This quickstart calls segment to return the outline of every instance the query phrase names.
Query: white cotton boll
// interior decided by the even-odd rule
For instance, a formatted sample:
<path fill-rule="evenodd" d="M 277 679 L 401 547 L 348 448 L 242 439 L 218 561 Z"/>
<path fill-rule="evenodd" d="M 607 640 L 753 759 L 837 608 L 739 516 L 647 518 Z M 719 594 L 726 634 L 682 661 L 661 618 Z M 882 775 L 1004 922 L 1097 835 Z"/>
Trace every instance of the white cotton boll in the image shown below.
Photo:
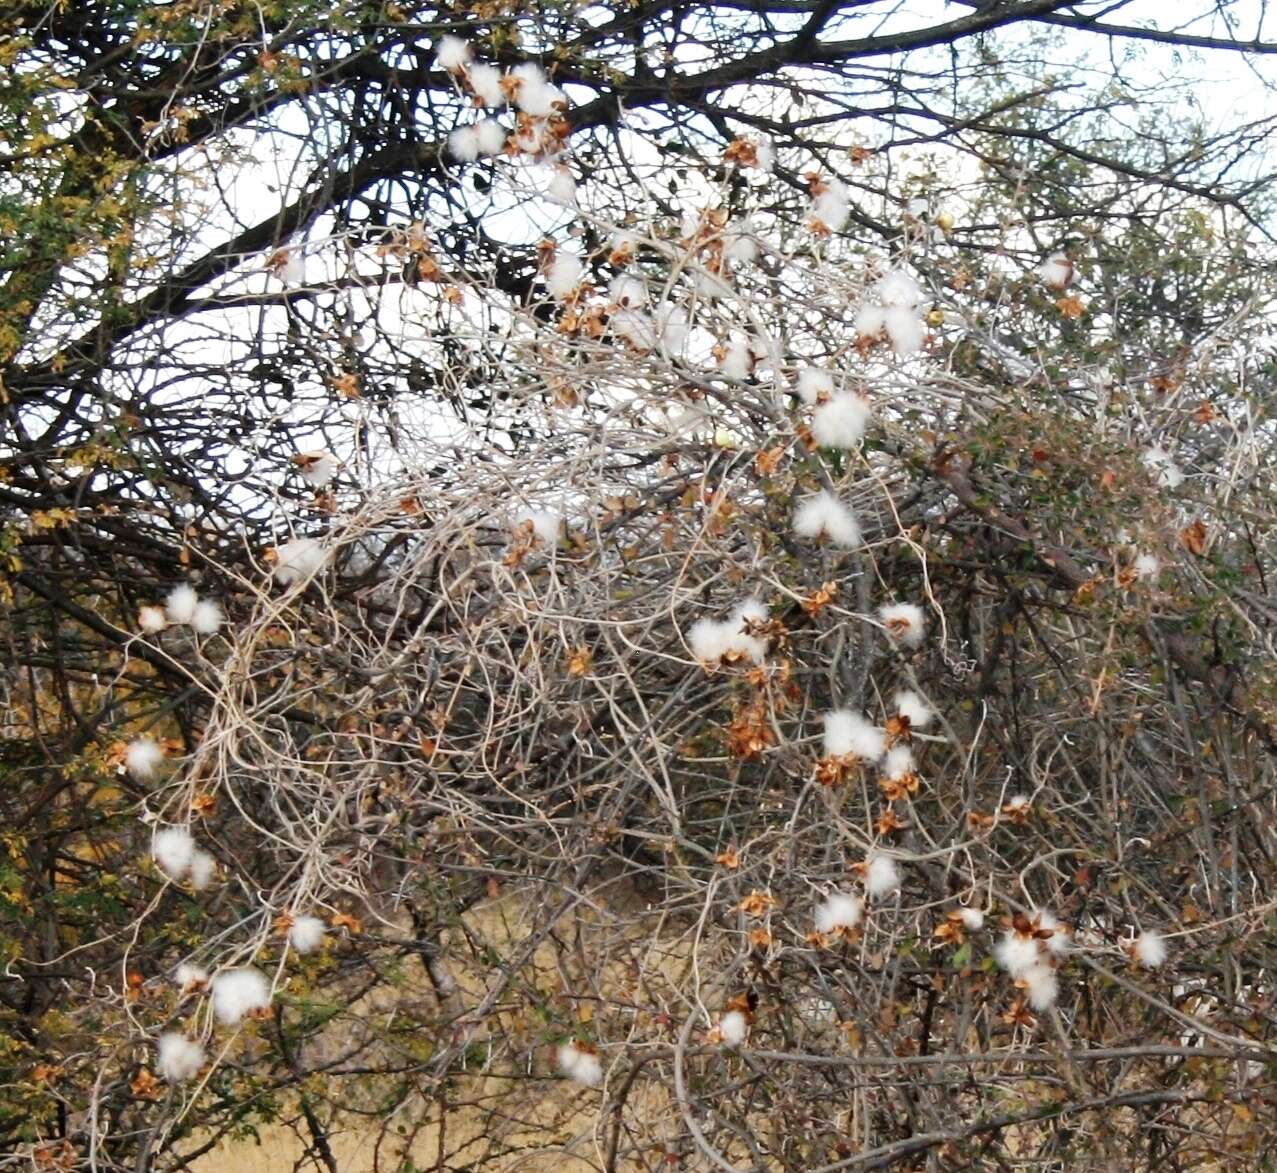
<path fill-rule="evenodd" d="M 1042 930 L 1051 930 L 1053 934 L 1042 942 L 1048 950 L 1054 957 L 1061 957 L 1067 954 L 1071 948 L 1071 938 L 1067 928 L 1053 914 L 1044 911 L 1038 913 L 1035 922 L 1036 927 Z"/>
<path fill-rule="evenodd" d="M 895 694 L 894 705 L 899 715 L 908 719 L 911 730 L 921 730 L 926 728 L 936 715 L 934 711 L 919 694 L 911 690 L 900 690 Z"/>
<path fill-rule="evenodd" d="M 689 241 L 695 238 L 700 231 L 701 221 L 700 213 L 692 209 L 685 209 L 681 215 L 680 224 L 680 240 Z"/>
<path fill-rule="evenodd" d="M 186 962 L 179 964 L 174 973 L 174 982 L 183 990 L 190 990 L 200 988 L 208 984 L 209 973 L 201 967 Z"/>
<path fill-rule="evenodd" d="M 817 444 L 822 447 L 848 449 L 854 449 L 860 445 L 870 418 L 870 407 L 862 397 L 850 392 L 839 392 L 817 406 L 812 415 L 811 431 Z"/>
<path fill-rule="evenodd" d="M 723 257 L 730 261 L 742 264 L 751 263 L 757 258 L 759 250 L 752 223 L 747 218 L 728 225 L 723 235 Z"/>
<path fill-rule="evenodd" d="M 206 889 L 212 882 L 216 874 L 216 862 L 213 856 L 201 850 L 196 850 L 192 857 L 187 879 L 192 888 L 198 891 Z"/>
<path fill-rule="evenodd" d="M 723 1045 L 727 1047 L 737 1047 L 744 1042 L 748 1034 L 749 1026 L 748 1021 L 744 1013 L 738 1010 L 732 1010 L 721 1016 L 718 1025 L 718 1032 Z"/>
<path fill-rule="evenodd" d="M 830 397 L 835 393 L 834 379 L 828 372 L 819 368 L 809 367 L 798 371 L 797 384 L 798 395 L 805 404 L 814 405 L 823 397 Z"/>
<path fill-rule="evenodd" d="M 1072 282 L 1074 274 L 1074 264 L 1063 252 L 1051 255 L 1037 268 L 1037 275 L 1044 284 L 1053 289 L 1063 290 Z"/>
<path fill-rule="evenodd" d="M 1133 567 L 1136 575 L 1140 580 L 1154 579 L 1160 574 L 1161 562 L 1156 556 L 1148 553 L 1140 553 L 1135 559 Z"/>
<path fill-rule="evenodd" d="M 764 173 L 770 173 L 774 170 L 776 162 L 775 148 L 770 138 L 763 137 L 758 141 L 756 155 L 758 169 Z"/>
<path fill-rule="evenodd" d="M 1163 938 L 1155 932 L 1149 931 L 1144 931 L 1135 938 L 1132 945 L 1132 954 L 1138 963 L 1147 968 L 1158 968 L 1167 960 L 1167 947 Z"/>
<path fill-rule="evenodd" d="M 326 933 L 325 922 L 316 916 L 303 915 L 294 918 L 288 930 L 287 939 L 290 946 L 300 954 L 311 953 L 322 946 Z"/>
<path fill-rule="evenodd" d="M 152 844 L 152 855 L 161 871 L 172 880 L 179 881 L 189 872 L 197 850 L 193 838 L 187 829 L 180 827 L 164 827 L 154 833 Z"/>
<path fill-rule="evenodd" d="M 266 1009 L 270 1003 L 270 984 L 264 975 L 256 968 L 246 967 L 222 971 L 214 977 L 211 984 L 213 1011 L 218 1020 L 226 1024 L 236 1024 L 252 1012 Z"/>
<path fill-rule="evenodd" d="M 850 205 L 844 188 L 840 184 L 837 188 L 830 188 L 817 194 L 813 200 L 810 213 L 812 221 L 817 222 L 832 233 L 840 231 L 846 224 L 850 211 Z"/>
<path fill-rule="evenodd" d="M 451 73 L 459 72 L 464 69 L 471 56 L 471 49 L 467 42 L 460 38 L 452 35 L 444 35 L 436 45 L 436 62 L 439 67 Z"/>
<path fill-rule="evenodd" d="M 739 625 L 748 622 L 760 624 L 768 622 L 769 617 L 769 610 L 766 604 L 756 598 L 751 597 L 738 604 L 732 611 L 732 617 Z"/>
<path fill-rule="evenodd" d="M 297 286 L 303 284 L 305 277 L 305 258 L 302 249 L 292 249 L 287 251 L 282 264 L 276 270 L 276 274 L 283 283 L 290 286 Z"/>
<path fill-rule="evenodd" d="M 729 650 L 750 660 L 755 663 L 760 663 L 766 658 L 766 643 L 763 639 L 748 634 L 745 629 L 750 625 L 767 623 L 769 616 L 768 609 L 759 599 L 750 598 L 740 603 L 734 608 L 726 625 L 729 643 Z"/>
<path fill-rule="evenodd" d="M 511 140 L 516 150 L 529 155 L 535 155 L 541 152 L 544 143 L 543 124 L 536 122 L 522 123 L 517 127 Z"/>
<path fill-rule="evenodd" d="M 463 163 L 470 163 L 476 161 L 480 155 L 481 149 L 477 125 L 472 124 L 456 128 L 450 132 L 447 142 L 450 153 L 459 161 Z"/>
<path fill-rule="evenodd" d="M 293 462 L 297 466 L 299 474 L 308 486 L 318 489 L 325 487 L 334 479 L 339 467 L 339 462 L 332 453 L 325 451 L 311 451 L 296 454 L 293 458 Z"/>
<path fill-rule="evenodd" d="M 698 661 L 711 664 L 718 662 L 730 649 L 731 635 L 727 624 L 710 619 L 702 619 L 695 622 L 688 631 L 687 638 L 690 649 Z"/>
<path fill-rule="evenodd" d="M 865 305 L 859 309 L 854 318 L 853 325 L 858 335 L 865 338 L 875 338 L 882 334 L 886 326 L 886 311 L 883 306 L 873 305 Z"/>
<path fill-rule="evenodd" d="M 160 1036 L 157 1047 L 157 1071 L 168 1083 L 182 1083 L 196 1076 L 206 1061 L 205 1051 L 200 1043 L 175 1032 L 170 1032 Z"/>
<path fill-rule="evenodd" d="M 153 777 L 156 770 L 165 759 L 165 754 L 159 744 L 149 738 L 140 738 L 132 741 L 127 745 L 124 755 L 124 763 L 129 773 L 140 780 L 147 780 Z"/>
<path fill-rule="evenodd" d="M 638 308 L 648 305 L 648 293 L 646 285 L 641 279 L 628 274 L 622 273 L 613 278 L 610 287 L 610 299 L 612 303 L 623 308 Z"/>
<path fill-rule="evenodd" d="M 826 756 L 839 757 L 850 755 L 864 760 L 876 762 L 885 752 L 885 732 L 871 723 L 862 715 L 850 710 L 842 709 L 825 713 L 823 717 L 824 729 L 824 752 Z"/>
<path fill-rule="evenodd" d="M 501 154 L 505 149 L 507 137 L 507 131 L 501 124 L 492 119 L 485 119 L 476 124 L 475 131 L 478 153 L 483 156 L 493 156 Z"/>
<path fill-rule="evenodd" d="M 597 1055 L 582 1049 L 574 1040 L 561 1045 L 558 1049 L 557 1057 L 560 1070 L 568 1077 L 577 1082 L 590 1087 L 596 1087 L 601 1084 L 603 1075 L 601 1063 Z"/>
<path fill-rule="evenodd" d="M 274 563 L 273 575 L 279 583 L 286 586 L 308 578 L 319 572 L 327 561 L 328 551 L 315 539 L 302 537 L 292 540 L 274 549 L 273 559 Z"/>
<path fill-rule="evenodd" d="M 1011 931 L 1005 934 L 995 947 L 994 956 L 997 964 L 1014 978 L 1019 978 L 1030 969 L 1039 964 L 1040 955 L 1036 940 Z"/>
<path fill-rule="evenodd" d="M 909 647 L 917 646 L 922 642 L 925 632 L 925 624 L 922 610 L 916 605 L 904 603 L 881 606 L 879 610 L 879 617 L 890 638 L 898 644 Z"/>
<path fill-rule="evenodd" d="M 754 361 L 752 351 L 748 344 L 738 339 L 733 339 L 728 344 L 721 363 L 721 368 L 724 376 L 738 381 L 745 380 L 752 371 Z"/>
<path fill-rule="evenodd" d="M 637 351 L 649 351 L 655 349 L 657 342 L 656 326 L 650 316 L 638 310 L 628 309 L 620 309 L 609 318 L 610 329 L 619 338 L 626 342 Z"/>
<path fill-rule="evenodd" d="M 570 169 L 565 166 L 557 166 L 546 190 L 546 195 L 553 203 L 566 207 L 572 207 L 576 206 L 577 182 Z"/>
<path fill-rule="evenodd" d="M 625 230 L 616 230 L 611 238 L 609 259 L 611 263 L 620 266 L 628 264 L 632 261 L 639 248 L 640 243 L 635 233 Z"/>
<path fill-rule="evenodd" d="M 1024 983 L 1029 1004 L 1035 1010 L 1041 1012 L 1050 1008 L 1057 1001 L 1059 990 L 1058 979 L 1053 969 L 1046 965 L 1037 964 L 1030 967 L 1019 976 L 1019 980 Z"/>
<path fill-rule="evenodd" d="M 674 305 L 661 308 L 657 311 L 657 320 L 660 332 L 661 345 L 671 357 L 682 357 L 690 330 L 690 319 L 684 307 Z"/>
<path fill-rule="evenodd" d="M 915 764 L 912 751 L 908 746 L 896 745 L 887 751 L 881 767 L 882 773 L 885 778 L 892 781 L 907 777 L 915 771 Z"/>
<path fill-rule="evenodd" d="M 560 251 L 555 254 L 546 271 L 545 278 L 548 290 L 554 299 L 563 302 L 581 283 L 584 272 L 584 266 L 580 257 L 574 254 Z"/>
<path fill-rule="evenodd" d="M 916 280 L 909 274 L 901 270 L 894 270 L 887 273 L 878 283 L 877 290 L 879 299 L 884 306 L 915 308 L 921 300 L 921 290 Z"/>
<path fill-rule="evenodd" d="M 765 623 L 769 615 L 766 607 L 760 600 L 750 599 L 738 605 L 728 620 L 723 622 L 707 619 L 699 620 L 690 627 L 687 634 L 688 643 L 694 656 L 702 663 L 713 665 L 729 654 L 760 663 L 766 658 L 766 641 L 743 630 L 748 623 Z"/>
<path fill-rule="evenodd" d="M 504 92 L 501 87 L 501 73 L 497 68 L 489 64 L 471 64 L 467 71 L 467 79 L 472 90 L 485 107 L 496 109 L 504 106 L 506 100 Z"/>
<path fill-rule="evenodd" d="M 513 69 L 512 74 L 519 82 L 515 95 L 515 103 L 521 111 L 535 118 L 544 118 L 552 114 L 556 103 L 563 101 L 563 95 L 558 89 L 549 83 L 540 67 L 532 63 L 524 63 Z"/>
<path fill-rule="evenodd" d="M 795 510 L 793 524 L 795 533 L 800 537 L 816 539 L 825 538 L 835 545 L 845 548 L 856 548 L 862 543 L 862 533 L 852 510 L 826 489 L 802 501 Z"/>
<path fill-rule="evenodd" d="M 173 588 L 166 599 L 165 610 L 170 622 L 176 624 L 189 624 L 199 600 L 196 591 L 187 584 L 182 584 Z"/>
<path fill-rule="evenodd" d="M 983 928 L 985 921 L 985 915 L 982 910 L 970 907 L 961 907 L 959 913 L 964 927 L 970 931 L 977 931 Z"/>
<path fill-rule="evenodd" d="M 899 870 L 894 860 L 888 855 L 876 854 L 868 858 L 864 881 L 867 896 L 872 900 L 886 895 L 899 888 L 901 879 Z"/>
<path fill-rule="evenodd" d="M 926 336 L 926 325 L 915 309 L 902 306 L 889 306 L 884 311 L 884 327 L 896 355 L 903 357 L 917 353 L 923 347 Z"/>
<path fill-rule="evenodd" d="M 513 523 L 516 530 L 530 525 L 533 538 L 548 547 L 557 546 L 563 521 L 562 516 L 556 512 L 547 510 L 527 510 L 518 515 Z"/>
<path fill-rule="evenodd" d="M 596 1054 L 583 1052 L 572 1077 L 577 1082 L 588 1087 L 599 1087 L 603 1080 L 603 1071 L 600 1059 Z"/>
<path fill-rule="evenodd" d="M 824 934 L 829 934 L 839 929 L 853 929 L 862 922 L 864 910 L 864 903 L 858 896 L 842 893 L 836 893 L 829 896 L 816 910 L 815 919 L 816 930 Z"/>
<path fill-rule="evenodd" d="M 145 605 L 139 608 L 137 623 L 140 630 L 146 634 L 154 634 L 164 630 L 168 625 L 168 619 L 163 608 L 153 605 Z"/>
<path fill-rule="evenodd" d="M 215 601 L 206 599 L 198 601 L 189 624 L 196 633 L 204 635 L 212 635 L 217 633 L 223 624 L 225 619 L 221 606 Z"/>

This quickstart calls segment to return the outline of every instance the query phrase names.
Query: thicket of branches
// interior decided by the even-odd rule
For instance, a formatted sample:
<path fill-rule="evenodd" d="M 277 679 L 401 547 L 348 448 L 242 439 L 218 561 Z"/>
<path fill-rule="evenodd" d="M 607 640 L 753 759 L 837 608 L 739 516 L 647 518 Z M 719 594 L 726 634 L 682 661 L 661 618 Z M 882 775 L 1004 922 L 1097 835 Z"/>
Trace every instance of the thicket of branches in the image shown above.
<path fill-rule="evenodd" d="M 1144 27 L 1126 3 L 947 3 L 921 19 L 883 3 L 553 5 L 123 4 L 10 7 L 4 11 L 0 290 L 0 585 L 4 646 L 0 1168 L 176 1169 L 269 1125 L 295 1131 L 304 1166 L 350 1168 L 352 1138 L 372 1138 L 368 1167 L 702 1169 L 1267 1167 L 1273 1097 L 1274 476 L 1271 208 L 1263 122 L 1194 122 L 1191 82 L 1167 79 L 1162 52 L 1228 53 L 1259 80 L 1275 43 L 1206 0 L 1187 25 Z"/>

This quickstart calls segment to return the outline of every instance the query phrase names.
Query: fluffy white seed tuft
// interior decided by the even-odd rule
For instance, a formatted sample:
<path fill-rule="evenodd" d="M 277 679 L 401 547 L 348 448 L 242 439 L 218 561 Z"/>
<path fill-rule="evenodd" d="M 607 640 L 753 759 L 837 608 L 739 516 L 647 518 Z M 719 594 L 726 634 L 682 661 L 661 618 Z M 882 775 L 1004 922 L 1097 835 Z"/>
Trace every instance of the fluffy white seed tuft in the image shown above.
<path fill-rule="evenodd" d="M 874 725 L 859 713 L 847 709 L 830 711 L 824 714 L 824 752 L 826 756 L 843 756 L 850 755 L 863 760 L 874 762 L 881 758 L 885 750 L 886 735 L 883 730 Z"/>
<path fill-rule="evenodd" d="M 888 750 L 881 766 L 882 774 L 887 780 L 894 781 L 902 779 L 915 772 L 915 764 L 913 754 L 910 748 L 905 745 L 897 745 Z"/>
<path fill-rule="evenodd" d="M 1157 968 L 1164 964 L 1167 958 L 1168 952 L 1165 941 L 1160 934 L 1150 931 L 1144 931 L 1135 938 L 1132 944 L 1132 955 L 1139 964 L 1147 968 Z"/>
<path fill-rule="evenodd" d="M 222 971 L 214 977 L 211 984 L 213 1011 L 218 1020 L 226 1024 L 235 1024 L 251 1013 L 265 1009 L 269 1006 L 271 994 L 269 981 L 258 969 L 248 967 Z"/>
<path fill-rule="evenodd" d="M 867 896 L 871 899 L 882 897 L 898 889 L 901 882 L 900 872 L 894 859 L 884 854 L 874 854 L 868 858 L 864 878 L 864 883 Z"/>
<path fill-rule="evenodd" d="M 152 855 L 161 871 L 172 880 L 181 881 L 190 870 L 197 851 L 193 838 L 186 828 L 173 826 L 158 829 L 153 836 L 152 847 Z"/>
<path fill-rule="evenodd" d="M 505 149 L 507 137 L 507 131 L 502 125 L 492 118 L 481 120 L 477 125 L 475 130 L 480 156 L 495 156 L 501 154 Z"/>
<path fill-rule="evenodd" d="M 546 285 L 552 297 L 558 301 L 564 301 L 580 285 L 584 271 L 584 266 L 580 257 L 575 254 L 561 251 L 556 253 L 545 272 Z"/>
<path fill-rule="evenodd" d="M 894 270 L 889 272 L 879 281 L 877 290 L 879 299 L 884 306 L 912 308 L 917 306 L 921 300 L 921 290 L 916 280 L 909 274 L 901 270 Z"/>
<path fill-rule="evenodd" d="M 718 1023 L 718 1033 L 723 1046 L 730 1047 L 738 1047 L 744 1042 L 748 1034 L 749 1026 L 748 1020 L 743 1012 L 738 1010 L 732 1010 L 722 1015 Z"/>
<path fill-rule="evenodd" d="M 192 618 L 199 600 L 196 591 L 187 584 L 181 584 L 173 588 L 166 599 L 165 610 L 170 622 L 176 624 L 188 624 Z"/>
<path fill-rule="evenodd" d="M 599 1056 L 593 1052 L 584 1049 L 574 1040 L 563 1044 L 559 1047 L 557 1057 L 560 1070 L 571 1079 L 585 1086 L 596 1087 L 602 1083 L 603 1073 Z"/>
<path fill-rule="evenodd" d="M 558 542 L 563 522 L 562 515 L 550 510 L 530 509 L 519 514 L 512 520 L 515 530 L 530 531 L 534 541 L 548 547 L 555 547 Z"/>
<path fill-rule="evenodd" d="M 1050 288 L 1057 290 L 1063 290 L 1072 282 L 1074 274 L 1074 266 L 1071 260 L 1061 251 L 1048 257 L 1037 269 L 1037 275 L 1042 282 Z"/>
<path fill-rule="evenodd" d="M 280 584 L 286 586 L 309 578 L 321 570 L 328 560 L 328 552 L 316 539 L 303 537 L 294 539 L 275 548 L 273 554 L 273 576 Z"/>
<path fill-rule="evenodd" d="M 297 466 L 299 474 L 305 483 L 312 488 L 323 488 L 333 480 L 339 468 L 339 463 L 335 455 L 326 451 L 310 451 L 299 453 L 293 457 L 293 462 Z"/>
<path fill-rule="evenodd" d="M 923 346 L 926 334 L 925 324 L 914 308 L 903 306 L 887 306 L 883 314 L 883 325 L 896 355 L 903 357 L 917 353 Z"/>
<path fill-rule="evenodd" d="M 444 35 L 436 45 L 436 61 L 439 67 L 449 72 L 460 72 L 465 68 L 471 57 L 471 50 L 469 44 L 461 38 L 451 35 Z"/>
<path fill-rule="evenodd" d="M 560 165 L 555 167 L 554 171 L 546 190 L 546 194 L 551 202 L 566 207 L 576 207 L 577 183 L 572 171 L 566 166 Z"/>
<path fill-rule="evenodd" d="M 811 428 L 813 437 L 819 446 L 832 448 L 853 449 L 860 445 L 870 418 L 870 409 L 868 403 L 858 395 L 850 392 L 839 392 L 817 406 L 813 412 Z"/>
<path fill-rule="evenodd" d="M 207 970 L 193 964 L 184 962 L 178 965 L 174 973 L 174 982 L 184 991 L 190 991 L 202 988 L 208 984 L 209 976 Z"/>
<path fill-rule="evenodd" d="M 187 878 L 192 888 L 198 891 L 206 889 L 212 882 L 216 875 L 216 861 L 213 856 L 202 850 L 196 850 L 192 858 Z"/>
<path fill-rule="evenodd" d="M 858 335 L 864 338 L 876 338 L 884 332 L 886 325 L 885 308 L 878 305 L 864 305 L 856 314 L 853 320 L 853 325 Z"/>
<path fill-rule="evenodd" d="M 816 539 L 826 539 L 835 545 L 849 549 L 858 547 L 862 542 L 862 534 L 856 518 L 849 507 L 826 489 L 802 501 L 795 510 L 793 525 L 795 533 L 800 537 Z"/>
<path fill-rule="evenodd" d="M 879 610 L 879 617 L 890 638 L 897 644 L 908 647 L 915 647 L 922 643 L 925 632 L 925 624 L 922 610 L 914 604 L 902 603 L 882 606 Z"/>
<path fill-rule="evenodd" d="M 1048 1009 L 1057 1001 L 1059 990 L 1058 980 L 1055 972 L 1049 965 L 1036 964 L 1031 966 L 1020 975 L 1019 980 L 1024 984 L 1029 1004 L 1033 1009 L 1040 1012 Z"/>
<path fill-rule="evenodd" d="M 911 690 L 900 690 L 895 694 L 894 703 L 896 710 L 899 715 L 908 719 L 911 730 L 924 730 L 936 716 L 935 712 L 919 694 Z"/>
<path fill-rule="evenodd" d="M 506 99 L 501 86 L 501 72 L 494 66 L 483 63 L 469 65 L 467 72 L 467 80 L 472 91 L 482 104 L 489 108 L 498 109 L 505 105 Z"/>
<path fill-rule="evenodd" d="M 1037 942 L 1034 938 L 1023 936 L 1013 931 L 1007 931 L 995 947 L 994 956 L 997 964 L 1014 978 L 1019 978 L 1040 961 L 1040 954 Z"/>
<path fill-rule="evenodd" d="M 213 635 L 219 631 L 225 620 L 224 614 L 220 605 L 214 600 L 203 599 L 197 603 L 190 621 L 190 625 L 194 631 L 202 635 Z"/>
<path fill-rule="evenodd" d="M 288 931 L 287 941 L 293 949 L 300 954 L 311 953 L 322 946 L 326 933 L 326 927 L 324 921 L 317 917 L 309 915 L 295 917 Z"/>
<path fill-rule="evenodd" d="M 829 934 L 841 929 L 852 929 L 859 925 L 863 919 L 864 909 L 863 901 L 857 896 L 844 893 L 833 893 L 817 909 L 815 915 L 816 930 L 824 934 Z"/>
<path fill-rule="evenodd" d="M 154 605 L 145 605 L 139 608 L 137 624 L 142 633 L 154 634 L 164 630 L 168 625 L 168 620 L 164 608 Z"/>
<path fill-rule="evenodd" d="M 798 371 L 797 384 L 798 393 L 803 402 L 809 405 L 815 405 L 822 397 L 827 398 L 834 394 L 835 388 L 833 377 L 827 372 L 819 368 L 809 367 Z"/>
<path fill-rule="evenodd" d="M 195 1077 L 206 1061 L 205 1051 L 200 1043 L 174 1031 L 161 1036 L 157 1045 L 157 1071 L 168 1083 L 181 1083 Z"/>
<path fill-rule="evenodd" d="M 138 738 L 128 743 L 124 755 L 124 763 L 129 773 L 139 780 L 150 780 L 166 757 L 160 745 L 150 738 Z"/>
<path fill-rule="evenodd" d="M 1140 553 L 1134 560 L 1133 568 L 1138 579 L 1147 580 L 1157 578 L 1161 570 L 1161 562 L 1155 555 L 1148 553 Z"/>

